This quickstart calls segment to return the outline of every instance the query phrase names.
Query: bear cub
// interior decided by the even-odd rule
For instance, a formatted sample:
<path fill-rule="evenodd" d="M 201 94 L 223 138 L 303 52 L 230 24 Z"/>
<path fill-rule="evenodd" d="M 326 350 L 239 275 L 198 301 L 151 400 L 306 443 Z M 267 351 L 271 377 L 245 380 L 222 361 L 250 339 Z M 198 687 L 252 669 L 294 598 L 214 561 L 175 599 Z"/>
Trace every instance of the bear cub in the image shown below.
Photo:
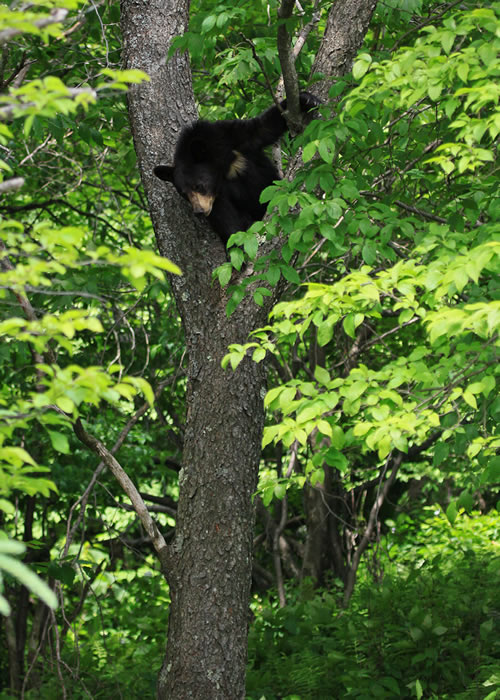
<path fill-rule="evenodd" d="M 194 213 L 206 216 L 212 227 L 225 244 L 234 232 L 245 230 L 255 221 L 263 218 L 267 206 L 259 202 L 260 192 L 279 178 L 276 167 L 263 151 L 265 147 L 272 145 L 287 131 L 287 123 L 280 110 L 286 110 L 286 99 L 280 103 L 281 109 L 274 105 L 258 117 L 244 120 L 222 120 L 214 122 L 199 120 L 183 129 L 176 146 L 173 166 L 159 165 L 154 168 L 154 174 L 160 179 L 173 183 L 179 193 L 191 203 Z M 300 95 L 300 106 L 302 113 L 313 112 L 321 102 L 313 95 L 304 91 Z"/>

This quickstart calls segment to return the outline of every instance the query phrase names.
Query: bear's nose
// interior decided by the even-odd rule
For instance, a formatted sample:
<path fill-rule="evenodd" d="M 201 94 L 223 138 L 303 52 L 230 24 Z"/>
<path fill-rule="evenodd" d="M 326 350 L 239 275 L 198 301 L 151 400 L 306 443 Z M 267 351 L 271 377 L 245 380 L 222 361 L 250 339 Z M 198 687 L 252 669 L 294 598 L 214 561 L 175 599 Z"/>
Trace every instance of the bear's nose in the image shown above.
<path fill-rule="evenodd" d="M 193 210 L 195 214 L 202 214 L 207 217 L 211 212 L 213 204 L 215 197 L 212 195 L 203 195 L 197 192 L 192 192 L 187 196 L 192 206 Z"/>

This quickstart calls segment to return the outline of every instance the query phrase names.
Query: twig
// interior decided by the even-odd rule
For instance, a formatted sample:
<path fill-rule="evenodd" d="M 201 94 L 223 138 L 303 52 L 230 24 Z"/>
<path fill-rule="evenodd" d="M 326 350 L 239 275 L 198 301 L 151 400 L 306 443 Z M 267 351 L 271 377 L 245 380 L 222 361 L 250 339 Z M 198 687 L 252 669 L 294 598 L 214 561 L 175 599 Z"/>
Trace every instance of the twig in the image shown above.
<path fill-rule="evenodd" d="M 372 183 L 372 189 L 382 183 L 386 192 L 390 191 L 395 180 L 412 168 L 426 155 L 442 144 L 443 140 L 439 138 L 426 145 L 421 154 L 407 163 L 403 169 L 394 174 L 394 169 L 390 168 L 376 178 Z"/>
<path fill-rule="evenodd" d="M 425 211 L 416 207 L 407 204 L 399 200 L 395 200 L 395 204 L 401 208 L 407 211 L 415 214 L 423 218 L 432 220 L 441 223 L 446 224 L 447 220 L 444 218 Z"/>
<path fill-rule="evenodd" d="M 444 9 L 437 14 L 431 16 L 427 19 L 420 23 L 414 26 L 400 37 L 395 43 L 391 50 L 394 53 L 401 45 L 407 36 L 415 32 L 419 32 L 423 27 L 441 18 L 450 10 L 454 7 L 460 4 L 463 0 L 455 0 L 444 7 Z"/>
<path fill-rule="evenodd" d="M 276 527 L 273 537 L 273 558 L 275 569 L 279 600 L 280 607 L 285 607 L 286 603 L 286 599 L 282 572 L 280 544 L 282 539 L 282 534 L 287 523 L 287 496 L 285 492 L 281 504 L 281 515 L 279 524 Z M 298 443 L 296 440 L 293 445 L 289 463 L 285 478 L 289 479 L 295 467 L 298 450 Z"/>
<path fill-rule="evenodd" d="M 239 34 L 245 42 L 251 47 L 253 56 L 259 67 L 266 83 L 268 90 L 274 101 L 277 107 L 281 109 L 278 98 L 275 96 L 275 92 L 273 88 L 269 78 L 265 70 L 265 67 L 256 50 L 256 48 L 252 40 L 247 37 L 242 33 Z"/>
<path fill-rule="evenodd" d="M 379 487 L 376 499 L 371 509 L 366 527 L 359 545 L 355 550 L 351 565 L 348 573 L 344 590 L 344 607 L 346 607 L 353 592 L 359 565 L 361 557 L 368 545 L 377 520 L 380 508 L 383 503 L 396 476 L 403 459 L 403 453 L 398 451 L 394 457 L 392 452 L 388 457 L 381 473 Z M 393 463 L 392 469 L 390 474 L 383 484 L 381 489 L 380 486 L 392 459 Z"/>

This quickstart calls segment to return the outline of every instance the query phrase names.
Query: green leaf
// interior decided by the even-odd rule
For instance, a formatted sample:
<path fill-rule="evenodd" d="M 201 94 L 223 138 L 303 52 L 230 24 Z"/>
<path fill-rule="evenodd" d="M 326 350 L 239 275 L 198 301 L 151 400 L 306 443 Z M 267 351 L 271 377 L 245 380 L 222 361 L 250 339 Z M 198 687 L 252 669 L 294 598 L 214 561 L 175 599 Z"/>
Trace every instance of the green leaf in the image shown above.
<path fill-rule="evenodd" d="M 398 324 L 403 325 L 412 319 L 414 315 L 414 313 L 413 309 L 404 309 L 400 314 L 398 318 Z"/>
<path fill-rule="evenodd" d="M 448 442 L 439 442 L 435 444 L 433 459 L 433 465 L 438 466 L 448 457 L 450 449 Z"/>
<path fill-rule="evenodd" d="M 282 482 L 281 483 L 277 483 L 275 487 L 273 492 L 274 496 L 280 500 L 282 500 L 286 494 L 286 484 Z"/>
<path fill-rule="evenodd" d="M 0 539 L 0 553 L 7 554 L 19 555 L 23 554 L 26 550 L 26 545 L 23 543 L 15 540 L 7 539 L 2 531 L 2 536 Z"/>
<path fill-rule="evenodd" d="M 333 328 L 332 324 L 328 318 L 318 326 L 317 333 L 318 344 L 322 347 L 329 343 L 333 336 Z"/>
<path fill-rule="evenodd" d="M 452 501 L 449 505 L 446 510 L 446 517 L 452 526 L 455 522 L 457 518 L 458 512 L 456 502 Z"/>
<path fill-rule="evenodd" d="M 316 141 L 312 141 L 307 144 L 304 148 L 302 154 L 302 159 L 304 163 L 309 162 L 314 156 L 317 150 L 317 146 L 318 142 Z"/>
<path fill-rule="evenodd" d="M 352 383 L 352 384 L 345 386 L 343 392 L 346 398 L 353 401 L 359 398 L 365 391 L 369 385 L 366 381 L 360 380 Z"/>
<path fill-rule="evenodd" d="M 359 55 L 354 63 L 352 71 L 353 76 L 356 80 L 360 80 L 366 73 L 370 67 L 372 60 L 371 56 L 365 53 Z"/>
<path fill-rule="evenodd" d="M 266 351 L 263 347 L 259 347 L 257 348 L 256 348 L 252 355 L 252 359 L 254 362 L 259 363 L 266 358 Z"/>
<path fill-rule="evenodd" d="M 201 28 L 202 33 L 207 33 L 211 31 L 216 24 L 217 19 L 217 15 L 210 15 L 206 17 L 205 17 L 202 23 Z"/>
<path fill-rule="evenodd" d="M 261 492 L 261 496 L 264 506 L 269 506 L 273 499 L 274 493 L 274 487 L 268 487 Z"/>
<path fill-rule="evenodd" d="M 455 34 L 450 31 L 443 31 L 441 34 L 441 43 L 446 54 L 449 54 L 453 46 L 455 39 Z"/>
<path fill-rule="evenodd" d="M 297 272 L 293 267 L 289 266 L 282 266 L 281 271 L 286 280 L 292 283 L 297 285 L 301 284 L 301 279 Z"/>
<path fill-rule="evenodd" d="M 7 514 L 7 515 L 11 516 L 15 515 L 16 509 L 14 505 L 9 501 L 4 498 L 0 498 L 0 510 Z M 0 543 L 0 551 L 2 551 L 1 541 Z"/>
<path fill-rule="evenodd" d="M 67 586 L 71 586 L 76 576 L 76 572 L 74 568 L 70 564 L 66 563 L 60 566 L 54 563 L 51 563 L 48 568 L 48 574 L 50 577 L 60 581 Z"/>
<path fill-rule="evenodd" d="M 463 392 L 463 398 L 466 403 L 470 406 L 475 409 L 477 409 L 477 402 L 475 397 L 473 393 L 468 389 Z"/>
<path fill-rule="evenodd" d="M 53 448 L 58 452 L 62 454 L 70 454 L 70 449 L 69 442 L 67 437 L 65 434 L 49 430 L 46 432 L 48 432 Z"/>
<path fill-rule="evenodd" d="M 469 63 L 463 62 L 461 63 L 460 63 L 457 69 L 457 73 L 462 82 L 467 83 L 470 69 Z"/>
<path fill-rule="evenodd" d="M 281 268 L 277 265 L 270 265 L 266 273 L 266 278 L 269 284 L 273 287 L 277 285 L 280 279 L 281 275 Z"/>
<path fill-rule="evenodd" d="M 428 94 L 431 100 L 436 101 L 438 100 L 441 94 L 443 86 L 440 82 L 436 84 L 431 84 L 428 88 Z"/>
<path fill-rule="evenodd" d="M 343 453 L 336 449 L 332 447 L 326 452 L 325 459 L 328 465 L 337 469 L 343 474 L 349 467 L 349 463 L 347 459 Z"/>
<path fill-rule="evenodd" d="M 253 297 L 255 304 L 262 307 L 264 302 L 263 296 L 261 292 L 259 290 L 255 290 L 253 294 Z"/>
<path fill-rule="evenodd" d="M 215 270 L 217 276 L 220 284 L 223 288 L 227 286 L 231 279 L 233 268 L 232 263 L 226 262 L 228 263 L 224 263 Z"/>
<path fill-rule="evenodd" d="M 329 422 L 325 420 L 321 419 L 317 422 L 317 427 L 320 432 L 324 435 L 331 438 L 332 434 L 332 428 Z"/>
<path fill-rule="evenodd" d="M 369 265 L 375 264 L 377 257 L 377 250 L 376 243 L 371 240 L 366 240 L 362 250 L 362 256 L 364 261 Z"/>
<path fill-rule="evenodd" d="M 256 234 L 251 234 L 246 236 L 243 245 L 245 252 L 250 259 L 255 259 L 258 249 L 258 240 Z"/>
<path fill-rule="evenodd" d="M 346 334 L 350 337 L 354 339 L 356 337 L 354 321 L 354 314 L 351 313 L 345 316 L 343 320 L 343 327 Z"/>
<path fill-rule="evenodd" d="M 279 405 L 283 412 L 287 413 L 291 407 L 292 403 L 295 399 L 296 393 L 296 387 L 286 387 L 280 394 L 279 401 Z"/>
<path fill-rule="evenodd" d="M 330 381 L 330 376 L 329 372 L 325 369 L 317 365 L 314 372 L 314 376 L 317 382 L 323 385 L 327 385 Z"/>
<path fill-rule="evenodd" d="M 324 470 L 322 468 L 318 468 L 313 471 L 309 476 L 310 482 L 313 487 L 318 483 L 323 483 L 325 476 Z"/>
<path fill-rule="evenodd" d="M 343 448 L 346 441 L 345 435 L 342 429 L 339 425 L 331 425 L 331 445 L 339 450 Z"/>

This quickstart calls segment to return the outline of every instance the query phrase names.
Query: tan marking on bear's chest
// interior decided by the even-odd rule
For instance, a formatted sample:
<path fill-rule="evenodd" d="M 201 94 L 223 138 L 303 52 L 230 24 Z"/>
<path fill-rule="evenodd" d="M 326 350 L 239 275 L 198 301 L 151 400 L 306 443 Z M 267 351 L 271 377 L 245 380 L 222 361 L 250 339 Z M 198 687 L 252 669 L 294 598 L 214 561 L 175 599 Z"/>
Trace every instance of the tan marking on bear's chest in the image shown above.
<path fill-rule="evenodd" d="M 245 157 L 241 153 L 237 151 L 233 151 L 235 157 L 230 166 L 227 175 L 227 179 L 234 179 L 240 175 L 245 171 L 247 162 Z"/>

